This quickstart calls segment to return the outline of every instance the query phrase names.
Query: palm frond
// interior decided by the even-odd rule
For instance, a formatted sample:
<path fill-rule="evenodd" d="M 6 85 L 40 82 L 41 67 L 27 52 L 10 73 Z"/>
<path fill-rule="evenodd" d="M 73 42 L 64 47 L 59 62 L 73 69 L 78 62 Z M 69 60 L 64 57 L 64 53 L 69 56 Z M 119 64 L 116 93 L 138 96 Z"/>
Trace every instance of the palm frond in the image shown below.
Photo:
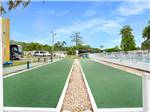
<path fill-rule="evenodd" d="M 4 8 L 2 7 L 4 6 L 0 6 L 0 15 L 7 13 L 6 12 Z"/>
<path fill-rule="evenodd" d="M 26 8 L 29 4 L 31 1 L 32 0 L 24 0 L 23 2 L 22 0 L 23 7 Z"/>
<path fill-rule="evenodd" d="M 9 11 L 13 9 L 15 6 L 15 4 L 13 0 L 9 0 L 8 3 L 9 7 L 8 8 Z"/>
<path fill-rule="evenodd" d="M 14 6 L 15 8 L 21 4 L 22 0 L 15 0 Z"/>

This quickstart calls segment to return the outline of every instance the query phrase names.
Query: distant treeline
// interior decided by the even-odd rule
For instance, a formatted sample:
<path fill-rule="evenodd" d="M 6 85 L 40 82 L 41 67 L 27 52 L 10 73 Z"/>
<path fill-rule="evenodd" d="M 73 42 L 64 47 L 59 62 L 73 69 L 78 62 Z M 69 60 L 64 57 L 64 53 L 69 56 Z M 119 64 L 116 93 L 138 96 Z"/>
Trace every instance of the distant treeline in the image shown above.
<path fill-rule="evenodd" d="M 92 48 L 91 46 L 87 45 L 70 46 L 66 46 L 66 42 L 65 41 L 61 42 L 59 41 L 54 44 L 54 49 L 55 51 L 59 51 L 62 50 L 67 51 L 67 54 L 70 55 L 74 55 L 76 50 L 76 49 L 81 50 L 89 50 L 91 52 L 96 53 L 100 52 L 100 49 L 98 48 Z M 11 40 L 11 44 L 17 44 L 22 46 L 23 51 L 31 51 L 40 50 L 47 51 L 51 52 L 52 48 L 52 46 L 45 44 L 45 45 L 35 42 L 29 42 L 31 43 L 26 42 L 22 42 Z"/>
<path fill-rule="evenodd" d="M 104 49 L 105 52 L 115 52 L 124 51 L 120 48 L 119 47 L 119 46 L 115 46 L 115 47 Z M 142 48 L 139 47 L 134 48 L 136 49 L 132 49 L 135 50 L 140 50 Z M 129 49 L 128 51 L 130 51 Z"/>

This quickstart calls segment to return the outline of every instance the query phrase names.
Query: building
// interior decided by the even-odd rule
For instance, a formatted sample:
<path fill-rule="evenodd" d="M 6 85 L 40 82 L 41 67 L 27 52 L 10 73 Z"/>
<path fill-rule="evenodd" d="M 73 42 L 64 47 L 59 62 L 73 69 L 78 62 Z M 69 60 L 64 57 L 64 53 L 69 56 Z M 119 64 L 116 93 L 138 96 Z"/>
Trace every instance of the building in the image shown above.
<path fill-rule="evenodd" d="M 61 57 L 65 58 L 67 55 L 67 51 L 54 51 L 53 54 L 55 57 Z"/>
<path fill-rule="evenodd" d="M 6 18 L 2 18 L 1 21 L 2 19 L 2 41 L 3 53 L 2 51 L 3 58 L 3 62 L 7 62 L 10 61 L 10 20 Z"/>
<path fill-rule="evenodd" d="M 90 49 L 80 49 L 79 52 L 79 56 L 85 58 L 89 58 L 89 54 L 93 51 Z"/>

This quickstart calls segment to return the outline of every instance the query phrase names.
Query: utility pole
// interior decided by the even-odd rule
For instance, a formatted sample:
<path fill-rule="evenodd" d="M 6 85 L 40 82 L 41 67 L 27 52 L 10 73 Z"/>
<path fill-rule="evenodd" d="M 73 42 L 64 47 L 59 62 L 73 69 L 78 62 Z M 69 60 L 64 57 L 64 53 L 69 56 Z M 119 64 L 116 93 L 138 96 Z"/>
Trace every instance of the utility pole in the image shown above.
<path fill-rule="evenodd" d="M 75 41 L 76 50 L 77 50 L 78 40 L 78 39 L 80 32 L 74 32 L 76 33 L 72 34 L 71 38 Z"/>
<path fill-rule="evenodd" d="M 76 57 L 78 57 L 78 52 L 79 54 L 78 47 L 77 49 L 79 42 L 79 36 L 80 32 L 75 32 L 74 35 L 73 33 L 71 37 L 75 43 L 76 51 Z"/>
<path fill-rule="evenodd" d="M 78 44 L 78 39 L 80 32 L 76 32 L 75 34 L 76 44 L 76 49 Z"/>
<path fill-rule="evenodd" d="M 54 45 L 54 39 L 56 35 L 56 32 L 55 34 L 52 30 L 51 32 L 52 38 L 52 45 L 51 58 L 51 62 L 53 62 L 53 57 Z"/>

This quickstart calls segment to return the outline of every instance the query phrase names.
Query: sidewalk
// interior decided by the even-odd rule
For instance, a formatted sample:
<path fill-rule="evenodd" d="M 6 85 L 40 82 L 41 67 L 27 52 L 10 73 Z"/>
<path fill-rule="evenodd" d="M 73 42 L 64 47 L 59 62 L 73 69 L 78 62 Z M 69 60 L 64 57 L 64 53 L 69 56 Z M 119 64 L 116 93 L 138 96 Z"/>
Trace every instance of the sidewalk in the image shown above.
<path fill-rule="evenodd" d="M 25 64 L 21 65 L 15 66 L 3 68 L 3 74 L 6 75 L 8 74 L 17 72 L 23 70 L 27 69 L 27 64 Z M 32 68 L 36 66 L 38 66 L 44 64 L 43 62 L 38 62 L 34 63 L 30 63 L 30 68 Z"/>
<path fill-rule="evenodd" d="M 27 64 L 25 64 L 21 65 L 15 66 L 3 68 L 3 74 L 4 76 L 9 74 L 21 71 L 27 69 Z M 32 68 L 38 66 L 43 65 L 47 63 L 52 63 L 49 61 L 47 62 L 40 62 L 30 63 L 30 68 Z M 54 59 L 53 61 L 55 61 L 53 62 L 57 61 L 61 59 Z"/>

